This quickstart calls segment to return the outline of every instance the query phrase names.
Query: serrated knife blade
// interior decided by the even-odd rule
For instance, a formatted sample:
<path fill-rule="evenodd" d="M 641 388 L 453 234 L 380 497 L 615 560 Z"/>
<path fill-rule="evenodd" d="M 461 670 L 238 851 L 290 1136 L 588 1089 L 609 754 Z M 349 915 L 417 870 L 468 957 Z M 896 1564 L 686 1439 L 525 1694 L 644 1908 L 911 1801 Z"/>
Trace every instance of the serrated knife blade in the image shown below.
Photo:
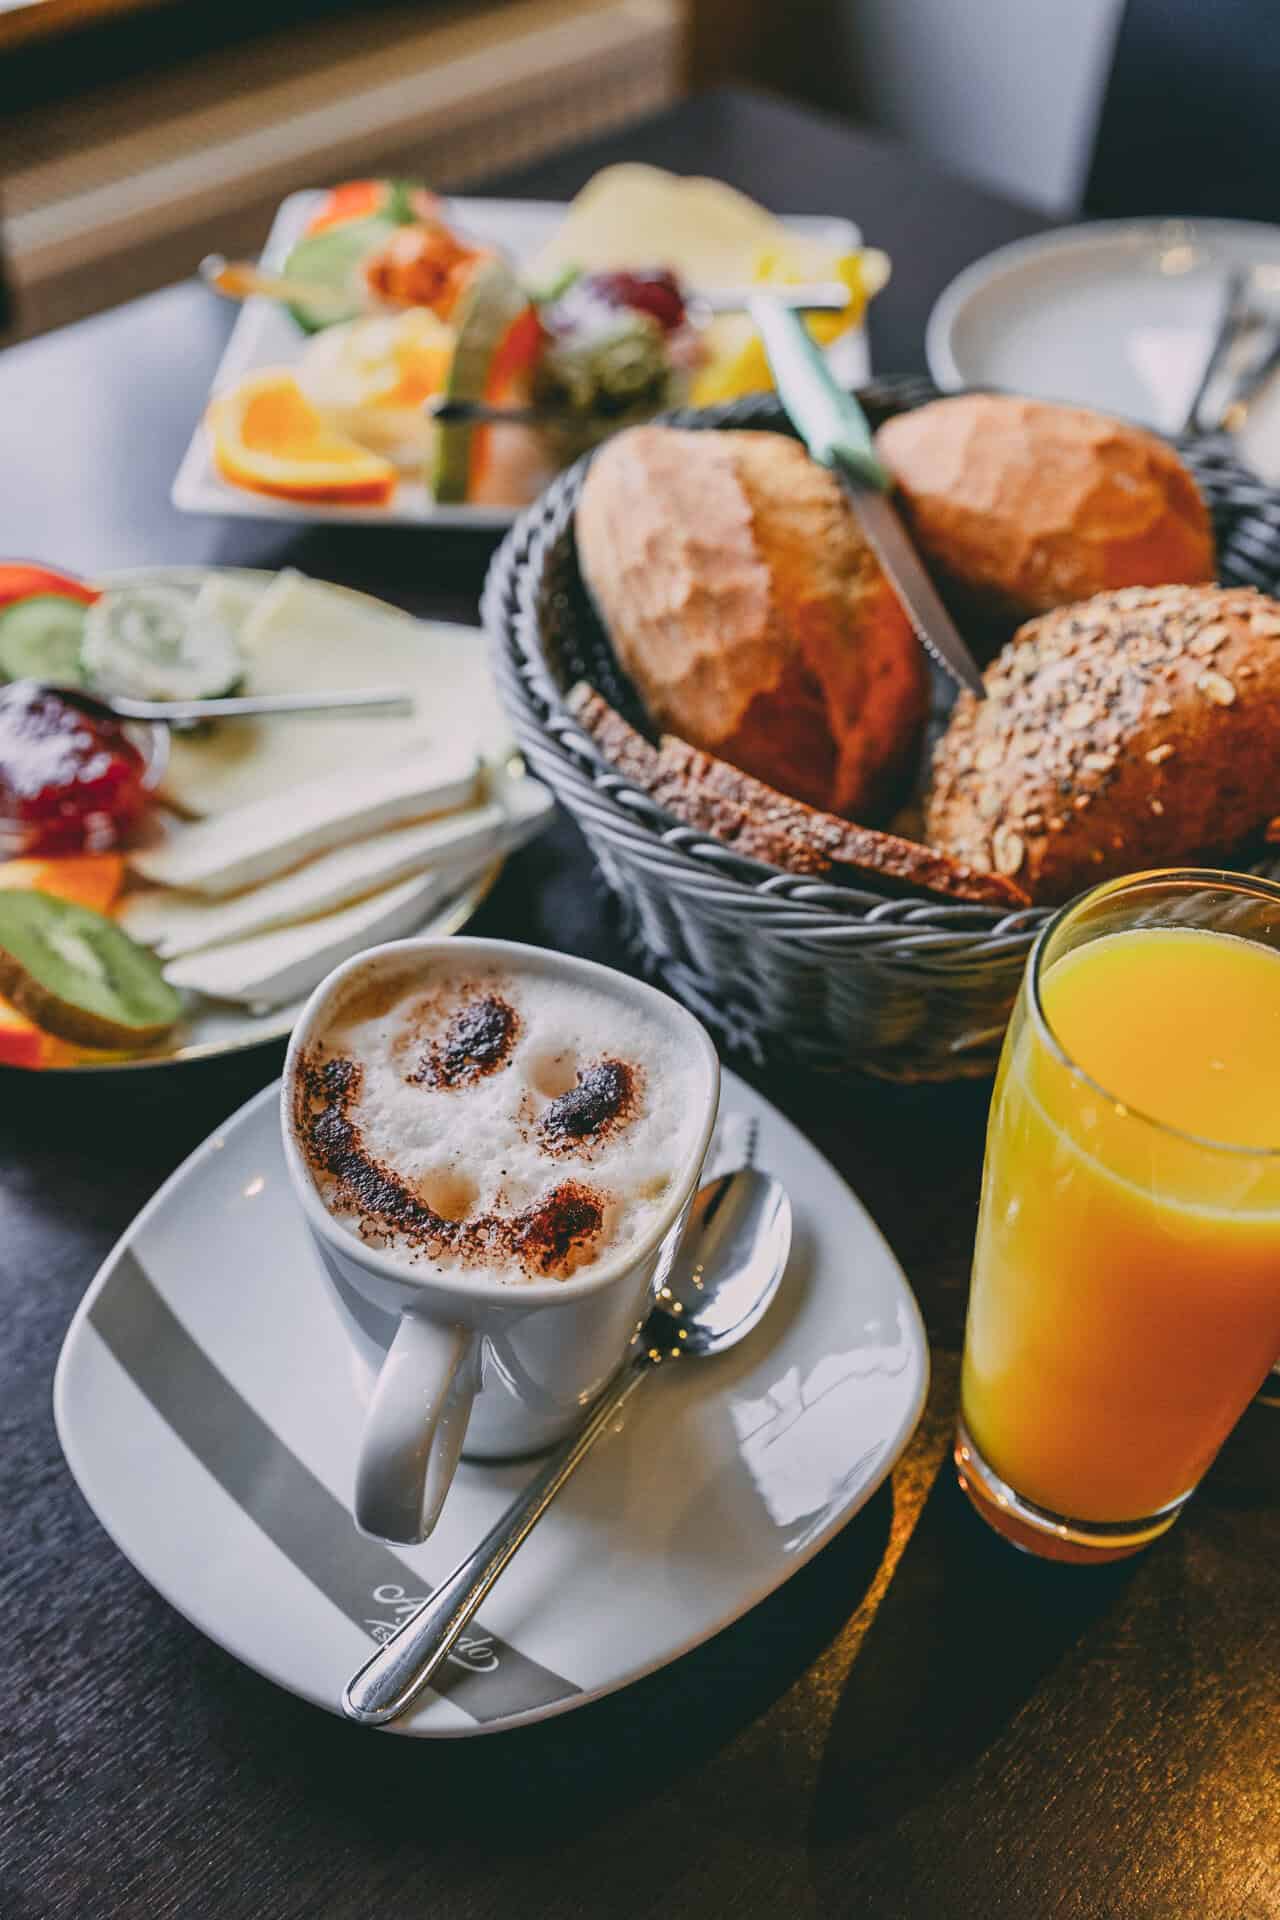
<path fill-rule="evenodd" d="M 986 692 L 977 664 L 937 593 L 887 495 L 892 479 L 874 451 L 869 425 L 855 397 L 838 386 L 799 316 L 769 294 L 753 295 L 749 310 L 765 345 L 780 400 L 813 458 L 835 472 L 867 539 L 894 588 L 924 648 L 956 684 L 983 698 Z"/>
<path fill-rule="evenodd" d="M 896 512 L 883 492 L 857 484 L 838 466 L 834 468 L 864 534 L 890 580 L 923 646 L 940 667 L 958 684 L 985 698 L 985 687 L 980 672 L 968 648 L 943 605 Z"/>

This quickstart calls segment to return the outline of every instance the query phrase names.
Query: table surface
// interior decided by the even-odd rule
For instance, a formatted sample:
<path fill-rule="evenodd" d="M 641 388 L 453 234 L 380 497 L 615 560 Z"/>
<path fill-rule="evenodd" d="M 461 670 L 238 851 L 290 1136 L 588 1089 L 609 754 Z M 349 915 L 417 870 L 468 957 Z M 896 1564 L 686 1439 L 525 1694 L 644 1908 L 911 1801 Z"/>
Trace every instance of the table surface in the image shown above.
<path fill-rule="evenodd" d="M 172 1612 L 117 1553 L 86 1508 L 59 1455 L 49 1404 L 53 1367 L 69 1317 L 104 1253 L 161 1180 L 215 1124 L 279 1071 L 279 1048 L 175 1072 L 91 1082 L 0 1076 L 0 1407 L 7 1534 L 0 1570 L 6 1699 L 0 1909 L 7 1920 L 218 1915 L 220 1920 L 397 1916 L 793 1915 L 1260 1920 L 1280 1913 L 1276 1415 L 1251 1414 L 1177 1529 L 1139 1562 L 1103 1572 L 1045 1568 L 999 1545 L 963 1505 L 947 1463 L 987 1088 L 901 1089 L 774 1075 L 760 1084 L 836 1161 L 878 1220 L 918 1293 L 933 1340 L 934 1382 L 923 1424 L 889 1487 L 790 1585 L 711 1643 L 613 1699 L 517 1735 L 440 1747 L 390 1740 L 325 1717 L 240 1667 Z M 0 355 L 4 547 L 82 569 L 178 561 L 299 567 L 434 614 L 472 619 L 491 540 L 181 517 L 167 493 L 231 321 L 228 309 L 188 283 Z M 928 306 L 969 260 L 1043 224 L 1036 216 L 944 177 L 896 145 L 756 95 L 711 95 L 496 186 L 529 195 L 570 195 L 601 163 L 625 157 L 722 175 L 779 210 L 849 214 L 895 261 L 871 325 L 877 371 L 919 368 Z M 567 821 L 511 863 L 474 927 L 628 965 L 581 842 Z"/>

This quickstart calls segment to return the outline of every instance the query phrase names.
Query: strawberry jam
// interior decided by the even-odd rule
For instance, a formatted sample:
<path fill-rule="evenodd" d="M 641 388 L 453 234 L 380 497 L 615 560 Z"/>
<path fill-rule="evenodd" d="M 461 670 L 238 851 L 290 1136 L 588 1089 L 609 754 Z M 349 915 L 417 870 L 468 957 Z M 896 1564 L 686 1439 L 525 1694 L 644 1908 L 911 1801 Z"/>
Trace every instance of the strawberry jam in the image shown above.
<path fill-rule="evenodd" d="M 0 848 L 7 853 L 36 854 L 107 850 L 139 819 L 147 803 L 150 765 L 126 723 L 82 710 L 73 700 L 28 681 L 0 686 Z"/>

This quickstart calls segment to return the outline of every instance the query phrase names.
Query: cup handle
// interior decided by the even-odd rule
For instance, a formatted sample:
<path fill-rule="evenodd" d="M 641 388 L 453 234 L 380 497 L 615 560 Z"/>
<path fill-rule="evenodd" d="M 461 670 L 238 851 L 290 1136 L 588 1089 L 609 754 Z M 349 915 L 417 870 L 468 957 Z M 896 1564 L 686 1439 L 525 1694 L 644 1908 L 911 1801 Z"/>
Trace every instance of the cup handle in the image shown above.
<path fill-rule="evenodd" d="M 443 1325 L 406 1310 L 379 1373 L 362 1434 L 356 1469 L 354 1511 L 357 1528 L 365 1534 L 403 1544 L 417 1544 L 428 1537 L 436 1524 L 455 1471 L 476 1390 L 476 1371 L 473 1354 L 479 1338 L 468 1326 Z"/>

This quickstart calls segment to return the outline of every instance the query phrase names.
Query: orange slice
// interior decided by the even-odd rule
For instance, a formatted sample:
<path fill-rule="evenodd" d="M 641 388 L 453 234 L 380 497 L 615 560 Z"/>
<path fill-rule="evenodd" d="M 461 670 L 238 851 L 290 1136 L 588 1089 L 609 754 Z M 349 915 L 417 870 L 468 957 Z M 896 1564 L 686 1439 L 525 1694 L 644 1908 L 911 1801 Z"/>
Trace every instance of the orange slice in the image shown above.
<path fill-rule="evenodd" d="M 107 913 L 121 888 L 124 864 L 122 856 L 116 853 L 106 853 L 46 858 L 20 858 L 0 863 L 0 889 L 33 889 L 71 901 L 102 913 Z"/>
<path fill-rule="evenodd" d="M 385 504 L 394 493 L 398 476 L 394 465 L 335 430 L 305 395 L 288 369 L 263 369 L 212 400 L 206 416 L 215 466 L 230 484 L 275 496 L 309 502 Z"/>

